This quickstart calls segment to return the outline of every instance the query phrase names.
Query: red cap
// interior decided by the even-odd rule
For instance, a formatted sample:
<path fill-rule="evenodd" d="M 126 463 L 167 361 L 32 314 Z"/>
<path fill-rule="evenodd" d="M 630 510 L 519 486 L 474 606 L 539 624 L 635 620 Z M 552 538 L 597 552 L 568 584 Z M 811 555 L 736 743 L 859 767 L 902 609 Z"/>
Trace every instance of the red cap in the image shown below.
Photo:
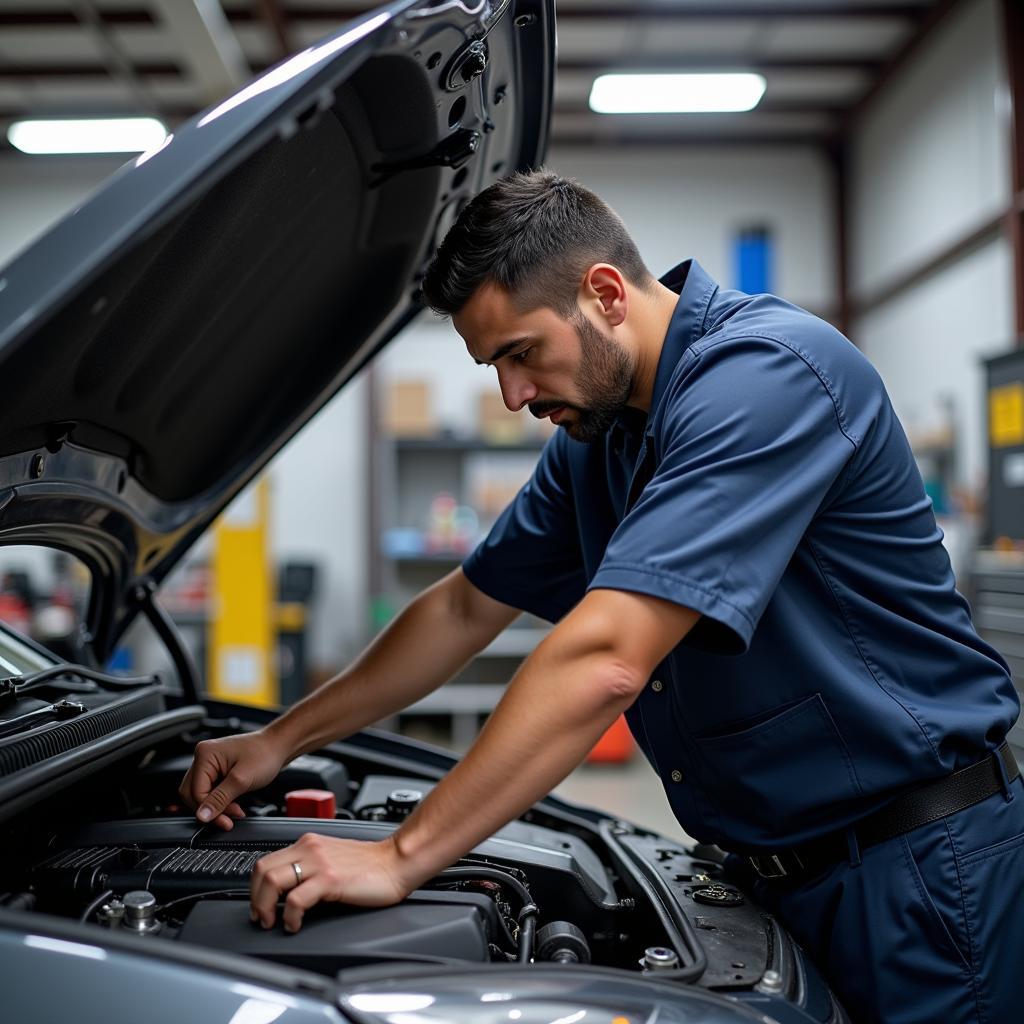
<path fill-rule="evenodd" d="M 331 791 L 315 789 L 302 789 L 288 792 L 286 796 L 286 814 L 290 817 L 321 818 L 334 819 L 336 810 L 336 803 L 335 794 Z"/>

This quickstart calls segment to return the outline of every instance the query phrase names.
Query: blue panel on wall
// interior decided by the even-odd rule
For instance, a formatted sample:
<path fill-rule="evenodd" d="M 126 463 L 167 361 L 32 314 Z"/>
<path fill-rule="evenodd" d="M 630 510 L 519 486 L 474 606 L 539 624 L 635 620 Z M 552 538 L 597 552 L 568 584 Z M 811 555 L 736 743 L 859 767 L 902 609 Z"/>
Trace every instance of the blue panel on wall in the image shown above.
<path fill-rule="evenodd" d="M 764 227 L 757 227 L 741 230 L 736 236 L 734 242 L 734 274 L 737 288 L 743 292 L 752 293 L 769 292 L 773 290 L 773 242 L 770 230 Z"/>

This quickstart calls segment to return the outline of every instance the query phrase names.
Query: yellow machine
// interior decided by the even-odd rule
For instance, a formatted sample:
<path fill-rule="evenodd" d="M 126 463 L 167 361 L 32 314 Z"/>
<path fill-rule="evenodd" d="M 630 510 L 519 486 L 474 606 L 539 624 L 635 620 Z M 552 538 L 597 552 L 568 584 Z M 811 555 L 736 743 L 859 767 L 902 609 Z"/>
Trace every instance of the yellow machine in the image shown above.
<path fill-rule="evenodd" d="M 269 483 L 264 476 L 236 499 L 215 525 L 208 635 L 207 691 L 213 697 L 264 707 L 276 707 L 281 703 L 274 655 L 276 644 L 275 625 L 276 607 L 269 544 Z"/>

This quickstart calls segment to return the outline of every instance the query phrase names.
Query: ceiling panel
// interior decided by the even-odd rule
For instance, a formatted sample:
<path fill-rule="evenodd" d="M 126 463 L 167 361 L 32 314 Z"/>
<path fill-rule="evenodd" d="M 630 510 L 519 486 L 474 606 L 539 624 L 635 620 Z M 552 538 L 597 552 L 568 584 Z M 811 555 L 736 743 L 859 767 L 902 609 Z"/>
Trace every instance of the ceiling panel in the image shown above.
<path fill-rule="evenodd" d="M 108 29 L 111 40 L 124 55 L 137 62 L 181 63 L 180 48 L 175 39 L 160 24 L 147 25 L 112 26 Z"/>
<path fill-rule="evenodd" d="M 277 62 L 280 56 L 276 42 L 262 24 L 254 22 L 250 24 L 233 25 L 233 31 L 239 42 L 246 57 L 253 66 L 260 67 Z M 306 45 L 300 38 L 300 31 L 293 28 L 290 33 L 290 38 L 295 49 L 299 49 Z"/>
<path fill-rule="evenodd" d="M 37 79 L 23 80 L 22 84 L 27 105 L 32 114 L 53 115 L 60 113 L 71 113 L 86 110 L 90 113 L 97 113 L 108 103 L 116 113 L 137 106 L 137 99 L 129 85 L 113 79 L 75 78 L 69 77 L 56 81 L 44 81 Z"/>
<path fill-rule="evenodd" d="M 104 61 L 104 48 L 100 39 L 90 31 L 74 26 L 60 26 L 51 28 L 7 27 L 0 30 L 0 61 L 4 65 L 61 65 L 69 63 L 102 65 Z"/>
<path fill-rule="evenodd" d="M 15 81 L 6 81 L 0 80 L 0 109 L 15 110 L 27 107 L 28 101 L 23 85 Z"/>
<path fill-rule="evenodd" d="M 757 33 L 756 24 L 745 18 L 727 22 L 697 18 L 693 20 L 644 18 L 612 22 L 598 19 L 573 22 L 564 26 L 558 34 L 558 48 L 561 53 L 567 44 L 577 49 L 583 40 L 597 29 L 603 34 L 617 29 L 618 37 L 629 36 L 629 47 L 639 53 L 716 53 L 746 51 L 753 45 Z"/>
<path fill-rule="evenodd" d="M 593 115 L 583 112 L 579 113 L 556 111 L 553 121 L 554 136 L 592 129 L 628 138 L 631 133 L 640 135 L 665 134 L 684 136 L 689 134 L 734 133 L 738 125 L 742 126 L 745 134 L 751 131 L 783 133 L 809 133 L 828 132 L 833 126 L 832 117 L 818 113 L 753 112 L 727 115 Z"/>
<path fill-rule="evenodd" d="M 760 44 L 765 54 L 780 56 L 849 56 L 890 55 L 913 32 L 914 22 L 902 19 L 840 18 L 827 20 L 807 19 L 777 19 L 765 28 Z"/>
<path fill-rule="evenodd" d="M 847 113 L 885 76 L 890 61 L 933 20 L 931 12 L 950 6 L 947 0 L 557 0 L 559 63 L 556 85 L 555 137 L 567 130 L 580 137 L 734 138 L 741 142 L 753 132 L 832 139 Z M 113 114 L 157 104 L 172 125 L 207 102 L 200 80 L 211 77 L 161 20 L 159 3 L 196 0 L 91 0 L 101 17 L 101 30 L 75 21 L 75 5 L 54 0 L 0 0 L 0 120 L 19 114 L 110 110 Z M 614 69 L 653 70 L 759 70 L 769 83 L 761 109 L 746 115 L 613 117 L 591 113 L 586 104 L 595 74 Z M 228 22 L 249 64 L 260 69 L 281 59 L 280 27 L 293 51 L 307 47 L 333 31 L 349 17 L 372 6 L 368 0 L 222 0 Z M 276 27 L 266 11 L 276 3 L 284 22 Z"/>

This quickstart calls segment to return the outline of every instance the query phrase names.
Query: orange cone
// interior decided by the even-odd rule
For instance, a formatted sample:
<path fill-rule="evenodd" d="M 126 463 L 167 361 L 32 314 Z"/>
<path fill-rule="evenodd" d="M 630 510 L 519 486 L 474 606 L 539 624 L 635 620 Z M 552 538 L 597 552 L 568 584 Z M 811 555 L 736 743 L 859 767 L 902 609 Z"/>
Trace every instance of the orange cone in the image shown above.
<path fill-rule="evenodd" d="M 612 724 L 594 746 L 587 757 L 587 762 L 622 763 L 629 761 L 632 757 L 635 749 L 635 744 L 624 716 L 620 715 Z"/>

